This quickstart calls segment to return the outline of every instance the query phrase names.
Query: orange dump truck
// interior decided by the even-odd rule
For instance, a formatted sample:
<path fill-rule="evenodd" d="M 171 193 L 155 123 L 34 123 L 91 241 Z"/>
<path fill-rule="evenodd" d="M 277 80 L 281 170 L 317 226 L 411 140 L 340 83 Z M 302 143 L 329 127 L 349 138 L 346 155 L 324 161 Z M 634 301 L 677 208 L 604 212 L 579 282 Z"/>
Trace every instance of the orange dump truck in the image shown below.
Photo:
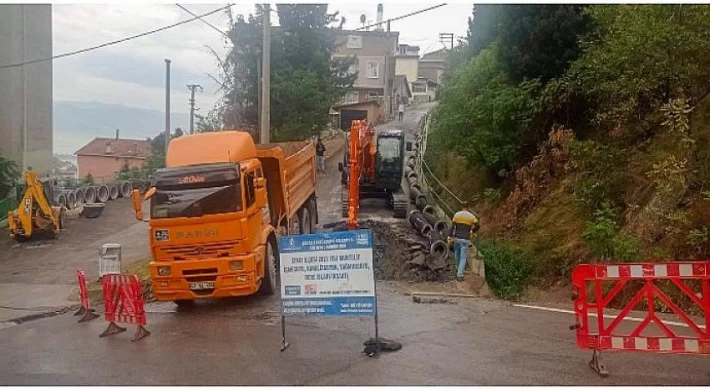
<path fill-rule="evenodd" d="M 194 299 L 249 295 L 258 292 L 272 294 L 276 289 L 276 275 L 278 267 L 278 234 L 306 234 L 312 232 L 318 220 L 316 196 L 316 175 L 315 148 L 313 142 L 297 142 L 256 146 L 248 132 L 225 131 L 184 136 L 171 141 L 168 148 L 166 167 L 155 172 L 152 185 L 144 197 L 150 200 L 150 242 L 152 257 L 150 265 L 153 293 L 157 300 L 172 300 L 179 304 L 191 303 Z M 141 195 L 134 191 L 133 202 L 137 218 L 142 219 Z"/>

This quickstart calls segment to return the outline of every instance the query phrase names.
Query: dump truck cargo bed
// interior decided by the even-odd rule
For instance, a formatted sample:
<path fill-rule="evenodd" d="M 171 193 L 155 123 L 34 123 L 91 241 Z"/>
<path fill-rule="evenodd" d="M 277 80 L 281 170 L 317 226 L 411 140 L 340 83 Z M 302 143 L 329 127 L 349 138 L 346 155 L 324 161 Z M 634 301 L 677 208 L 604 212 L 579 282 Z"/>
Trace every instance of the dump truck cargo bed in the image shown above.
<path fill-rule="evenodd" d="M 312 141 L 297 142 L 277 143 L 256 145 L 258 157 L 262 164 L 267 184 L 272 222 L 276 226 L 294 217 L 297 211 L 314 195 L 316 188 L 316 174 L 315 146 Z"/>

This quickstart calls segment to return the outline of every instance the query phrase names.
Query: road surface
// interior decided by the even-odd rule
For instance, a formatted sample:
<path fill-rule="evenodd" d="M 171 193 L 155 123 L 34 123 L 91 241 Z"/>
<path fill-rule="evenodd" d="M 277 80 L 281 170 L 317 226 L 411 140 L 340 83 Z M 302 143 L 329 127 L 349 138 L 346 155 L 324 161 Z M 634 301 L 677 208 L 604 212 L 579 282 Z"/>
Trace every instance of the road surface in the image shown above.
<path fill-rule="evenodd" d="M 395 282 L 378 282 L 380 335 L 403 343 L 402 350 L 370 358 L 362 354 L 363 342 L 374 334 L 372 319 L 344 318 L 287 318 L 287 337 L 292 347 L 280 353 L 281 332 L 278 297 L 234 299 L 202 303 L 188 310 L 179 310 L 171 303 L 155 303 L 148 306 L 148 327 L 152 335 L 135 343 L 130 342 L 132 331 L 106 338 L 98 337 L 107 324 L 101 319 L 79 325 L 71 315 L 60 315 L 1 329 L 0 384 L 5 385 L 592 385 L 710 385 L 710 359 L 700 356 L 662 355 L 635 353 L 609 353 L 604 355 L 611 377 L 601 379 L 586 365 L 592 353 L 576 348 L 574 333 L 567 328 L 574 322 L 573 315 L 516 307 L 506 302 L 484 299 L 457 299 L 441 304 L 418 304 L 402 292 L 402 285 Z M 319 176 L 318 196 L 322 224 L 340 219 L 340 193 L 337 169 L 338 156 L 328 161 L 327 174 Z M 407 112 L 407 119 L 415 119 L 418 111 Z"/>

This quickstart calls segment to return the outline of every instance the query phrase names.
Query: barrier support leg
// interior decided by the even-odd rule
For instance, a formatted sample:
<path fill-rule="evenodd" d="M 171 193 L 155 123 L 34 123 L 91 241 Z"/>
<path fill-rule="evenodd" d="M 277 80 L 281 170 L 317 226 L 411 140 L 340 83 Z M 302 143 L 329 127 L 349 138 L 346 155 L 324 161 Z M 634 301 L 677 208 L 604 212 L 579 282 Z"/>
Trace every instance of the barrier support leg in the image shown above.
<path fill-rule="evenodd" d="M 74 316 L 77 316 L 84 315 L 86 311 L 86 308 L 82 305 L 81 305 L 77 312 L 74 313 Z"/>
<path fill-rule="evenodd" d="M 591 360 L 589 363 L 590 367 L 602 377 L 608 377 L 609 373 L 601 357 L 601 351 L 595 349 Z"/>
<path fill-rule="evenodd" d="M 101 334 L 100 333 L 100 337 L 104 337 L 112 335 L 126 331 L 126 328 L 118 326 L 118 325 L 113 322 L 110 322 L 106 330 Z"/>
<path fill-rule="evenodd" d="M 141 325 L 137 325 L 136 331 L 132 340 L 134 342 L 146 337 L 150 335 L 151 334 L 145 327 Z"/>
<path fill-rule="evenodd" d="M 84 309 L 84 311 L 83 316 L 77 321 L 80 323 L 92 320 L 93 319 L 100 317 L 100 315 L 96 313 L 95 313 L 93 309 L 88 310 Z"/>

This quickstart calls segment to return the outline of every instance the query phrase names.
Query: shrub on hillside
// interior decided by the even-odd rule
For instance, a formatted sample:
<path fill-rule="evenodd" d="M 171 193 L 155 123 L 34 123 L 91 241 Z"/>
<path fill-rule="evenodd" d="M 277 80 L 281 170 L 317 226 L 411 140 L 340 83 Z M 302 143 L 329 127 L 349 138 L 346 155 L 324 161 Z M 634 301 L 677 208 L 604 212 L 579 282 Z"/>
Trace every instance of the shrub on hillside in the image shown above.
<path fill-rule="evenodd" d="M 492 291 L 498 296 L 505 299 L 519 299 L 523 294 L 532 274 L 532 266 L 527 253 L 518 247 L 511 244 L 493 240 L 480 240 L 477 244 L 477 249 L 482 253 L 485 263 L 486 275 L 486 279 Z"/>

